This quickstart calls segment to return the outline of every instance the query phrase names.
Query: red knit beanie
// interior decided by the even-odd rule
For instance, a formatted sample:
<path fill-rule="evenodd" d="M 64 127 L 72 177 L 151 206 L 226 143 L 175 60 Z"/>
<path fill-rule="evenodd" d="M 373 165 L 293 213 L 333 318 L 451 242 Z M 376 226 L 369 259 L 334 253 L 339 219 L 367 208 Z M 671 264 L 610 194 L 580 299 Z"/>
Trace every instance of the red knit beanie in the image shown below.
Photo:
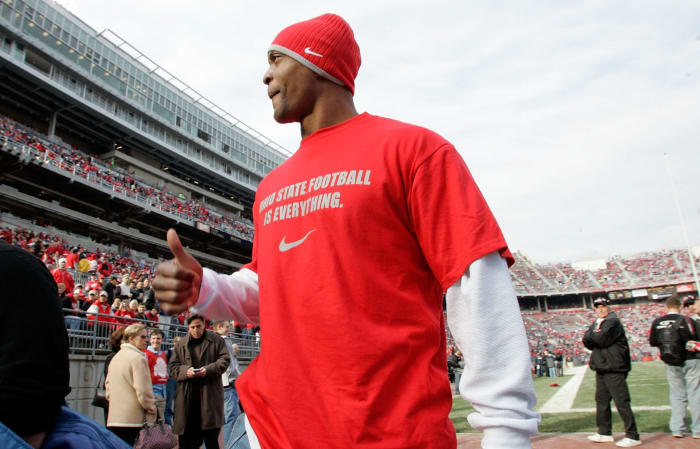
<path fill-rule="evenodd" d="M 318 17 L 291 25 L 280 32 L 273 41 L 268 51 L 276 51 L 291 57 L 319 75 L 335 83 L 347 87 L 354 95 L 354 81 L 357 75 L 361 62 L 360 51 L 352 30 L 346 21 L 336 14 L 325 14 Z"/>

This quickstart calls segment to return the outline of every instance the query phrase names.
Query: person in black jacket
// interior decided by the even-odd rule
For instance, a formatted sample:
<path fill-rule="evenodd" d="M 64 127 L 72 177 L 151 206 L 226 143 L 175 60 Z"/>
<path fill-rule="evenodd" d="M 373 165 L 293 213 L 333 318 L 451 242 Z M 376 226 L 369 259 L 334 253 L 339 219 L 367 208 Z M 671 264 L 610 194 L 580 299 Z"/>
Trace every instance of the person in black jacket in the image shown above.
<path fill-rule="evenodd" d="M 610 311 L 608 300 L 604 298 L 598 298 L 593 302 L 597 318 L 585 333 L 583 339 L 584 346 L 592 351 L 589 364 L 590 368 L 596 372 L 596 424 L 599 432 L 587 438 L 595 442 L 614 442 L 612 435 L 611 410 L 610 401 L 613 399 L 625 427 L 626 437 L 615 444 L 620 447 L 629 447 L 641 445 L 640 439 L 632 409 L 626 378 L 631 368 L 629 345 L 621 322 L 614 313 Z"/>
<path fill-rule="evenodd" d="M 686 345 L 688 341 L 698 340 L 692 318 L 681 315 L 681 302 L 677 296 L 673 295 L 666 302 L 667 314 L 654 320 L 650 330 L 649 342 L 651 346 L 659 347 L 666 367 L 669 386 L 669 395 L 671 407 L 671 415 L 669 423 L 669 427 L 674 437 L 682 438 L 687 430 L 685 422 L 686 411 L 689 407 L 691 414 L 691 430 L 694 438 L 700 438 L 700 360 L 696 352 L 686 351 Z M 678 356 L 679 360 L 670 360 L 662 355 L 666 352 L 662 348 Z M 674 351 L 672 342 L 675 340 L 677 346 Z M 673 338 L 669 342 L 665 335 L 669 335 Z"/>

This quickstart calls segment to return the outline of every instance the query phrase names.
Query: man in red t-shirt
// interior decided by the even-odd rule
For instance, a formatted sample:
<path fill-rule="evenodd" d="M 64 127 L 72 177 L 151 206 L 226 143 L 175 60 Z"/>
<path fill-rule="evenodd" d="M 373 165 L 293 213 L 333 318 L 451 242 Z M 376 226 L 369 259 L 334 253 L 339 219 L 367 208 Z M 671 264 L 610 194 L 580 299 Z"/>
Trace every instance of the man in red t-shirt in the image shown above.
<path fill-rule="evenodd" d="M 235 382 L 244 413 L 245 433 L 233 437 L 247 439 L 251 448 L 418 448 L 455 449 L 457 444 L 454 426 L 448 416 L 453 402 L 447 374 L 445 323 L 441 299 L 446 291 L 447 322 L 466 363 L 458 391 L 475 406 L 469 418 L 471 426 L 484 432 L 483 448 L 530 448 L 529 436 L 537 432 L 536 399 L 530 373 L 529 349 L 508 267 L 514 261 L 497 223 L 460 155 L 448 141 L 426 129 L 354 110 L 354 81 L 360 66 L 359 47 L 348 24 L 339 16 L 327 14 L 289 26 L 279 33 L 268 50 L 269 69 L 263 77 L 277 123 L 300 122 L 302 138 L 299 150 L 260 182 L 253 209 L 255 228 L 252 261 L 232 275 L 221 275 L 202 267 L 184 250 L 174 229 L 167 232 L 168 243 L 176 259 L 159 264 L 153 286 L 162 309 L 171 314 L 190 308 L 214 319 L 229 319 L 261 326 L 261 353 Z"/>
<path fill-rule="evenodd" d="M 162 331 L 158 329 L 153 329 L 150 335 L 150 344 L 146 350 L 146 354 L 151 375 L 153 390 L 157 405 L 160 412 L 160 417 L 164 417 L 166 392 L 166 385 L 168 381 L 168 368 L 167 363 L 168 361 L 166 351 L 160 349 L 163 341 L 163 335 Z"/>

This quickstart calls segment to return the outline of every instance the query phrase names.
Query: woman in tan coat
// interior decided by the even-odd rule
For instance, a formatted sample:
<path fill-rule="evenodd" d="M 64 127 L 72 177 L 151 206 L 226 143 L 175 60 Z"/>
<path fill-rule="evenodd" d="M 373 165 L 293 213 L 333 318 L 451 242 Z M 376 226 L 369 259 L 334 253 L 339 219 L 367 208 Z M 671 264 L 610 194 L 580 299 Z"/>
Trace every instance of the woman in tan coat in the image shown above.
<path fill-rule="evenodd" d="M 148 339 L 146 326 L 142 324 L 134 324 L 127 327 L 124 332 L 124 342 L 119 350 L 110 363 L 105 383 L 106 396 L 109 401 L 109 409 L 107 423 L 108 429 L 127 443 L 133 447 L 144 421 L 144 412 L 147 412 L 149 422 L 155 422 L 155 401 L 152 389 L 151 378 L 146 356 L 144 352 L 148 344 Z"/>

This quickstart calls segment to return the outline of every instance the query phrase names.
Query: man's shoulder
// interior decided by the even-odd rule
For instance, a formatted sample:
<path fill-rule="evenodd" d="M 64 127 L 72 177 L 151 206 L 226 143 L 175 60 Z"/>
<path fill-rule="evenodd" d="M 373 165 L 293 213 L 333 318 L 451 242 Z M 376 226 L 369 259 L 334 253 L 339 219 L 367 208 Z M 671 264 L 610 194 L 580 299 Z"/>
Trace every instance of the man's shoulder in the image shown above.
<path fill-rule="evenodd" d="M 623 327 L 620 319 L 617 315 L 613 314 L 609 314 L 603 321 L 601 325 L 601 329 L 606 328 L 610 329 L 618 326 Z"/>
<path fill-rule="evenodd" d="M 671 313 L 667 314 L 657 318 L 654 322 L 655 324 L 673 322 L 679 321 L 684 319 L 682 315 L 675 313 Z"/>
<path fill-rule="evenodd" d="M 394 119 L 367 114 L 366 127 L 371 129 L 375 129 L 387 137 L 412 139 L 417 138 L 433 140 L 438 144 L 448 143 L 446 139 L 434 131 L 419 125 L 409 123 Z"/>
<path fill-rule="evenodd" d="M 655 328 L 661 320 L 663 320 L 665 316 L 655 318 L 652 322 L 651 325 L 652 328 Z"/>

